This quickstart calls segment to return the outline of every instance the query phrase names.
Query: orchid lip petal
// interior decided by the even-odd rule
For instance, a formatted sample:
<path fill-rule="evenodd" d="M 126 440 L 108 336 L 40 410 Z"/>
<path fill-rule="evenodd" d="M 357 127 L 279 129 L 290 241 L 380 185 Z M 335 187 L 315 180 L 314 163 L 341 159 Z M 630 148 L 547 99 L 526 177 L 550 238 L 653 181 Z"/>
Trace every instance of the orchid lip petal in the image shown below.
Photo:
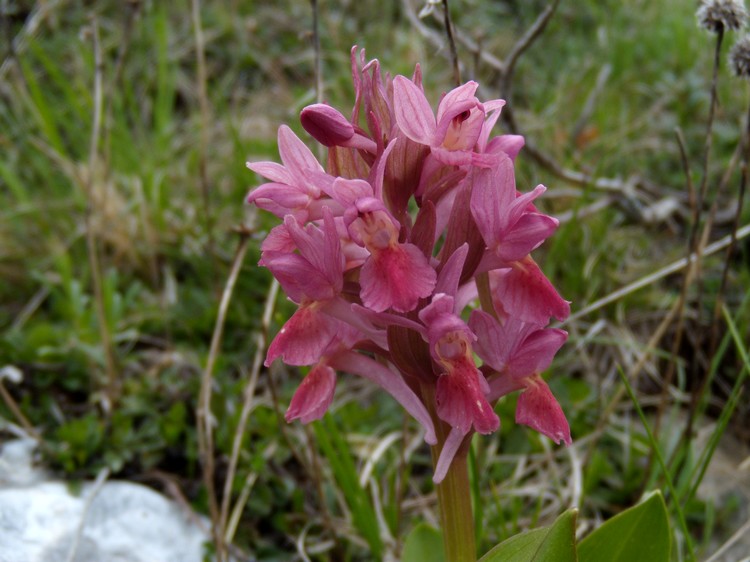
<path fill-rule="evenodd" d="M 299 419 L 306 424 L 321 418 L 326 413 L 333 399 L 336 382 L 335 372 L 325 364 L 319 364 L 309 372 L 297 389 L 284 416 L 286 421 L 290 422 L 295 419 Z"/>

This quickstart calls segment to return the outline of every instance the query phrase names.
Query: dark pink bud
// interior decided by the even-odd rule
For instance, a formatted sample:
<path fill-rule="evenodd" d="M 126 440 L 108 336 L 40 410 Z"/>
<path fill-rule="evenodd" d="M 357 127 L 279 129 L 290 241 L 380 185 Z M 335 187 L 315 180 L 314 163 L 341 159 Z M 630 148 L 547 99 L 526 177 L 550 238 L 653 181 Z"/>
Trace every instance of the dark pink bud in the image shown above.
<path fill-rule="evenodd" d="M 338 111 L 330 106 L 323 104 L 314 104 L 304 108 L 301 113 L 300 118 L 303 128 L 313 137 L 322 144 L 327 147 L 339 146 L 346 145 L 350 139 L 354 136 L 354 128 L 350 122 Z"/>

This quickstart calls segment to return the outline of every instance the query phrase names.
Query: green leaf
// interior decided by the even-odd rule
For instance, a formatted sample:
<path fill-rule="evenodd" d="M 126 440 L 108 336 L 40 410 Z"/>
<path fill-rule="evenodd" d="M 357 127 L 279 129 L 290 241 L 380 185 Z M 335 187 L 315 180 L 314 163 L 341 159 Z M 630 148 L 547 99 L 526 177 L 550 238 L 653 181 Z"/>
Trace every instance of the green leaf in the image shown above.
<path fill-rule="evenodd" d="M 479 562 L 576 562 L 575 531 L 575 525 L 577 510 L 572 509 L 563 513 L 551 526 L 522 533 L 506 540 L 495 547 L 482 557 Z M 608 557 L 601 560 L 609 560 Z"/>
<path fill-rule="evenodd" d="M 610 519 L 583 540 L 579 546 L 579 562 L 597 562 L 604 560 L 611 562 L 630 562 L 634 561 L 663 562 L 670 561 L 671 543 L 671 534 L 666 506 L 661 491 L 656 491 L 640 504 L 630 508 Z"/>
<path fill-rule="evenodd" d="M 422 562 L 426 561 L 435 562 L 445 562 L 445 558 L 442 535 L 440 531 L 425 523 L 420 523 L 412 529 L 406 538 L 402 553 L 401 562 Z"/>

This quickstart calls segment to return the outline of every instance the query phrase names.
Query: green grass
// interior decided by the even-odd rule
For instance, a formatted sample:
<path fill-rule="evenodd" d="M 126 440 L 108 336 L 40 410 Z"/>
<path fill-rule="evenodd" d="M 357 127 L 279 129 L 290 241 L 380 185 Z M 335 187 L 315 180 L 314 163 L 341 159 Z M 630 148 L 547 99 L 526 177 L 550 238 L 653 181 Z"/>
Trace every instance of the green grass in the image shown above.
<path fill-rule="evenodd" d="M 205 2 L 202 9 L 207 67 L 208 143 L 202 147 L 194 33 L 189 8 L 163 3 L 118 3 L 103 1 L 51 10 L 13 58 L 3 42 L 0 55 L 7 62 L 0 88 L 0 365 L 17 365 L 26 377 L 20 385 L 4 383 L 21 410 L 42 437 L 45 462 L 68 479 L 92 478 L 106 465 L 117 478 L 134 478 L 158 486 L 153 474 L 168 473 L 196 509 L 208 513 L 208 501 L 201 477 L 195 411 L 220 297 L 238 240 L 235 227 L 253 223 L 255 231 L 235 289 L 214 374 L 213 402 L 218 488 L 231 450 L 270 275 L 256 266 L 259 243 L 275 219 L 246 209 L 243 196 L 260 180 L 244 167 L 245 160 L 276 160 L 275 133 L 281 122 L 302 133 L 296 114 L 315 98 L 309 3 Z M 520 60 L 510 102 L 529 141 L 569 168 L 604 177 L 646 177 L 654 188 L 616 195 L 602 211 L 578 215 L 604 195 L 594 188 L 573 188 L 521 153 L 516 176 L 521 191 L 543 182 L 550 189 L 539 205 L 554 214 L 574 211 L 574 215 L 535 256 L 575 310 L 685 255 L 688 228 L 686 184 L 674 135 L 675 126 L 684 131 L 694 181 L 698 182 L 708 106 L 712 37 L 694 25 L 693 4 L 676 0 L 619 2 L 562 2 L 546 31 Z M 634 404 L 624 401 L 603 421 L 605 407 L 622 387 L 616 370 L 631 368 L 680 292 L 680 274 L 672 275 L 566 326 L 571 339 L 551 368 L 550 384 L 568 414 L 576 444 L 573 451 L 553 447 L 513 421 L 515 398 L 503 399 L 496 408 L 503 422 L 499 434 L 473 443 L 471 473 L 479 552 L 525 529 L 549 523 L 576 501 L 580 520 L 592 524 L 637 502 L 646 482 L 658 487 L 673 477 L 672 514 L 681 508 L 700 557 L 734 533 L 733 502 L 701 497 L 698 488 L 725 433 L 747 441 L 748 411 L 740 398 L 747 377 L 747 242 L 732 263 L 709 386 L 694 415 L 696 426 L 717 423 L 703 456 L 689 443 L 669 462 L 678 440 L 667 431 L 647 438 L 635 415 L 640 410 L 652 427 L 675 328 L 668 329 L 633 385 Z M 398 541 L 435 507 L 428 448 L 414 442 L 416 429 L 386 395 L 342 375 L 332 413 L 309 432 L 279 420 L 301 376 L 295 369 L 262 370 L 232 489 L 235 499 L 254 475 L 233 542 L 260 560 L 288 560 L 303 534 L 312 559 L 367 560 L 398 549 Z M 347 113 L 353 101 L 348 49 L 357 43 L 392 73 L 410 74 L 419 61 L 430 100 L 452 86 L 448 60 L 410 26 L 400 1 L 320 4 L 325 99 Z M 455 26 L 501 58 L 545 6 L 544 2 L 466 2 L 451 2 Z M 738 142 L 748 91 L 723 68 L 709 184 L 714 190 Z M 695 333 L 708 333 L 724 256 L 705 259 L 700 325 L 690 318 L 674 385 L 685 397 L 697 389 L 689 364 L 711 350 L 692 347 Z M 118 379 L 118 394 L 108 397 L 106 363 L 85 236 L 88 212 L 99 252 L 106 326 L 112 338 Z M 95 104 L 92 14 L 100 28 L 104 111 L 96 170 L 88 169 Z M 473 69 L 471 52 L 459 45 L 466 76 L 482 83 L 481 97 L 496 97 L 496 73 L 485 63 Z M 605 64 L 612 68 L 579 139 L 573 135 L 586 100 Z M 661 199 L 674 199 L 683 211 L 655 224 L 642 220 L 642 209 Z M 13 3 L 5 22 L 13 37 L 24 35 L 32 4 Z M 399 433 L 372 468 L 371 483 L 362 486 L 358 478 L 377 442 Z M 294 308 L 280 298 L 269 328 L 272 336 Z M 727 188 L 717 199 L 722 210 L 735 199 L 739 173 L 734 169 Z M 3 437 L 20 421 L 0 402 Z M 676 402 L 672 395 L 664 416 L 686 412 L 690 398 Z M 205 155 L 210 204 L 205 205 L 199 173 Z M 664 468 L 646 462 L 661 448 Z M 729 223 L 721 222 L 712 238 L 729 233 Z M 442 37 L 438 22 L 428 17 L 423 22 Z M 689 292 L 693 312 L 697 290 Z"/>

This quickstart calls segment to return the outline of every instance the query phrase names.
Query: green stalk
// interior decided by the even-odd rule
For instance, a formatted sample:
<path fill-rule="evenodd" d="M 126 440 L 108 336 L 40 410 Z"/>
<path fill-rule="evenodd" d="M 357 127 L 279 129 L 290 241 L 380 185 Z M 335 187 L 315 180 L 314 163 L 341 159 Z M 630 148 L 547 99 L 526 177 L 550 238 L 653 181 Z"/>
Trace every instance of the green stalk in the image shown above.
<path fill-rule="evenodd" d="M 468 468 L 468 457 L 470 440 L 468 436 L 458 450 L 444 479 L 437 487 L 437 492 L 446 562 L 476 562 L 476 548 L 474 524 Z M 423 385 L 421 390 L 425 402 L 435 424 L 438 444 L 432 447 L 433 468 L 437 466 L 437 461 L 450 431 L 450 426 L 438 418 L 435 411 L 434 385 Z"/>

